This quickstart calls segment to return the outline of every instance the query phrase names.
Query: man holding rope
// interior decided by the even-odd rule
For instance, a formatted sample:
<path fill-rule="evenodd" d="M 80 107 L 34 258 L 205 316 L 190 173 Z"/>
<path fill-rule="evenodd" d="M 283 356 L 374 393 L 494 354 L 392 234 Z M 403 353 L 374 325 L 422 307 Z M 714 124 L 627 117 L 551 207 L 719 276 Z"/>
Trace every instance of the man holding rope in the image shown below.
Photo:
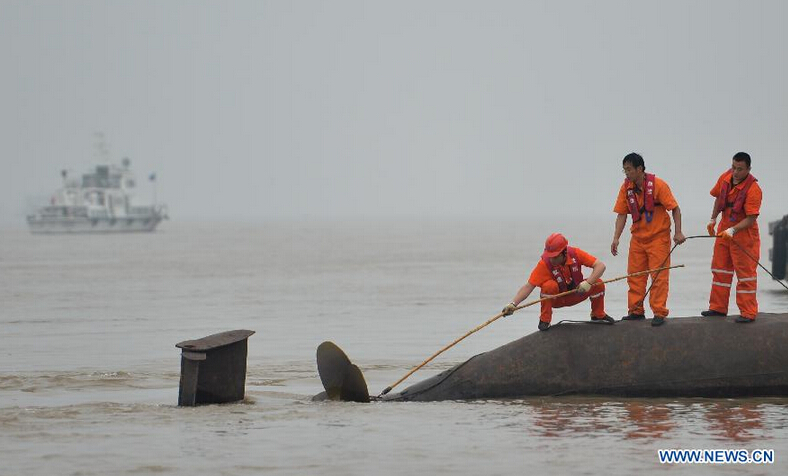
<path fill-rule="evenodd" d="M 758 312 L 758 304 L 756 296 L 757 284 L 757 267 L 760 254 L 760 238 L 757 220 L 762 199 L 762 191 L 755 178 L 751 173 L 751 157 L 746 152 L 739 152 L 733 156 L 731 169 L 722 174 L 710 192 L 715 198 L 711 219 L 707 226 L 709 235 L 714 236 L 717 215 L 723 214 L 715 234 L 719 237 L 715 242 L 711 267 L 713 277 L 708 310 L 701 313 L 705 317 L 727 315 L 730 294 L 734 272 L 737 276 L 736 295 L 736 302 L 741 314 L 735 322 L 746 323 L 754 321 Z"/>
<path fill-rule="evenodd" d="M 606 314 L 604 308 L 605 285 L 599 280 L 605 270 L 605 264 L 581 249 L 568 246 L 568 241 L 561 233 L 553 233 L 547 238 L 541 259 L 533 269 L 527 283 L 520 288 L 512 301 L 502 309 L 503 316 L 511 315 L 519 304 L 526 299 L 536 287 L 541 288 L 541 298 L 573 290 L 574 294 L 542 301 L 540 319 L 538 329 L 543 332 L 549 328 L 552 318 L 552 309 L 576 305 L 589 297 L 591 304 L 591 320 L 615 323 L 614 319 Z M 591 274 L 585 279 L 582 274 L 581 265 L 592 268 Z"/>
<path fill-rule="evenodd" d="M 678 245 L 687 240 L 682 231 L 681 212 L 668 184 L 653 174 L 646 173 L 644 160 L 639 154 L 630 153 L 621 161 L 626 178 L 619 191 L 613 211 L 617 214 L 611 252 L 615 257 L 618 253 L 619 240 L 625 226 L 628 214 L 632 216 L 631 237 L 628 260 L 628 273 L 634 273 L 652 268 L 669 266 L 671 247 L 671 223 L 667 211 L 671 211 L 675 225 L 675 234 L 672 240 Z M 649 303 L 654 315 L 652 326 L 663 325 L 669 312 L 666 306 L 669 287 L 669 271 L 652 274 L 651 293 Z M 644 306 L 646 292 L 647 274 L 628 278 L 628 315 L 621 320 L 638 320 L 645 319 Z"/>

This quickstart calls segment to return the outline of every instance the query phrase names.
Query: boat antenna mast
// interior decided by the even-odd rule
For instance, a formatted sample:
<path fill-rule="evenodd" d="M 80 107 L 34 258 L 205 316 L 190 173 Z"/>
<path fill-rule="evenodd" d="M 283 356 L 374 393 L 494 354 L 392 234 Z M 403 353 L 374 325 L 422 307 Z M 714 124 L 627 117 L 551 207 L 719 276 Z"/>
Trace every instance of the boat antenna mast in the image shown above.
<path fill-rule="evenodd" d="M 156 174 L 157 173 L 153 172 L 149 175 L 149 179 L 152 184 L 153 188 L 153 204 L 154 210 L 156 209 L 157 201 L 157 185 Z"/>
<path fill-rule="evenodd" d="M 105 134 L 102 132 L 94 132 L 94 149 L 95 159 L 98 165 L 109 165 L 110 157 L 109 149 L 109 145 L 107 144 Z"/>

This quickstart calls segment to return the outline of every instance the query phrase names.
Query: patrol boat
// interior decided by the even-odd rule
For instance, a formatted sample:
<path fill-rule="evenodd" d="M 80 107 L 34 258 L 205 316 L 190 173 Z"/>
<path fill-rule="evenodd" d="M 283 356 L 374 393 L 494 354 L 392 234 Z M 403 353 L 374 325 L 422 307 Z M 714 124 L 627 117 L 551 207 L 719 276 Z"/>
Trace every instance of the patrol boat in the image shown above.
<path fill-rule="evenodd" d="M 113 164 L 97 165 L 94 170 L 79 177 L 71 177 L 66 170 L 62 170 L 63 187 L 55 192 L 50 201 L 50 205 L 41 208 L 34 214 L 27 216 L 27 221 L 31 232 L 35 234 L 73 233 L 107 233 L 152 232 L 161 221 L 168 218 L 166 204 L 155 204 L 142 206 L 133 204 L 133 190 L 135 186 L 135 178 L 130 169 L 130 159 L 124 158 L 121 166 Z M 150 176 L 155 191 L 155 173 Z"/>

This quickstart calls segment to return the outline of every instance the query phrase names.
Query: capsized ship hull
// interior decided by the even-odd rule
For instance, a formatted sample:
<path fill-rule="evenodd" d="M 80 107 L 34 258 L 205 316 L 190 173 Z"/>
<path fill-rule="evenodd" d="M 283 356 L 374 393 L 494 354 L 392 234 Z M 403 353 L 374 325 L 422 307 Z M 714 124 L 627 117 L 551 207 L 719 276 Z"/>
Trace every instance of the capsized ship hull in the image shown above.
<path fill-rule="evenodd" d="M 478 355 L 455 367 L 405 389 L 400 393 L 383 396 L 384 401 L 426 401 L 509 398 L 533 396 L 584 395 L 607 395 L 629 397 L 709 397 L 788 396 L 788 314 L 760 314 L 755 322 L 746 324 L 734 323 L 734 317 L 695 317 L 671 319 L 660 328 L 652 328 L 649 320 L 618 322 L 614 325 L 590 324 L 559 324 L 544 332 L 536 332 L 491 351 Z"/>

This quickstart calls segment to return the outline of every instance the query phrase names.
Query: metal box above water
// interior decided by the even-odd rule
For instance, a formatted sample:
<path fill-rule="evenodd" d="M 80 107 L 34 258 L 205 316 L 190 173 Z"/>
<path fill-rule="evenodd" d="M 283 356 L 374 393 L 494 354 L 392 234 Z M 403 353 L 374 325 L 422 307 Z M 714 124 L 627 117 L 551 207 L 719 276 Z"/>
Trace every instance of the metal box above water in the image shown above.
<path fill-rule="evenodd" d="M 255 332 L 250 330 L 234 330 L 207 336 L 201 339 L 184 341 L 175 345 L 182 350 L 181 370 L 178 406 L 193 406 L 203 404 L 225 403 L 238 401 L 244 399 L 247 355 L 247 339 Z"/>

